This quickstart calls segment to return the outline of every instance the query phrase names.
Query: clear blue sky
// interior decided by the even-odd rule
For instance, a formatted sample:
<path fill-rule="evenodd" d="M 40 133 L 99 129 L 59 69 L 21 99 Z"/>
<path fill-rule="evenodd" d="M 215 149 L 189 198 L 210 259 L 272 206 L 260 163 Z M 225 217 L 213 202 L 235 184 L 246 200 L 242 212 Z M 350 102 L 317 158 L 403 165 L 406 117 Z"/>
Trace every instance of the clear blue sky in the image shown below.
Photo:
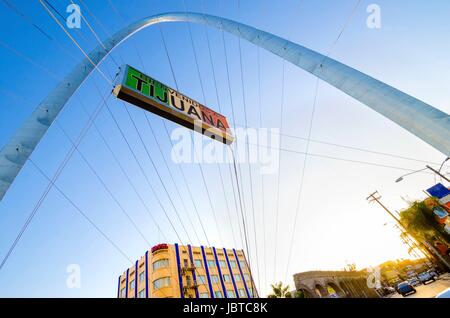
<path fill-rule="evenodd" d="M 399 184 L 393 182 L 404 171 L 345 161 L 308 157 L 299 221 L 296 229 L 295 244 L 287 283 L 291 283 L 292 273 L 315 269 L 340 269 L 348 262 L 355 262 L 360 267 L 376 264 L 386 259 L 407 256 L 392 226 L 383 226 L 391 220 L 378 208 L 370 205 L 364 200 L 371 191 L 379 190 L 388 206 L 394 210 L 406 206 L 400 196 L 412 199 L 424 197 L 422 191 L 434 183 L 433 176 L 418 173 Z M 450 3 L 444 0 L 422 1 L 417 0 L 375 1 L 381 7 L 382 25 L 380 30 L 366 28 L 367 6 L 373 2 L 363 1 L 330 56 L 450 113 L 449 9 Z M 55 297 L 115 297 L 118 277 L 131 264 L 89 225 L 57 191 L 52 189 L 0 274 L 0 296 Z M 0 83 L 0 146 L 4 145 L 23 121 L 50 91 L 83 57 L 81 53 L 37 1 L 10 1 L 52 38 L 47 38 L 0 1 L 0 53 L 2 72 Z M 376 113 L 333 88 L 321 82 L 312 129 L 312 139 L 437 162 L 441 162 L 445 157 L 426 144 Z M 242 0 L 238 11 L 237 1 L 204 1 L 205 12 L 239 21 L 270 32 L 324 53 L 335 40 L 355 4 L 355 0 L 254 1 Z M 281 152 L 281 173 L 265 177 L 266 193 L 262 197 L 257 164 L 253 167 L 257 244 L 260 259 L 252 258 L 253 271 L 262 273 L 256 279 L 264 293 L 269 283 L 285 278 L 287 255 L 304 155 Z M 133 261 L 141 256 L 149 246 L 137 233 L 78 155 L 74 154 L 57 183 Z M 186 94 L 213 108 L 217 105 L 204 28 L 193 24 L 192 31 L 206 97 L 204 102 L 186 23 L 162 24 L 179 87 Z M 122 174 L 95 130 L 91 129 L 79 147 L 138 225 L 151 245 L 164 241 Z M 27 164 L 0 205 L 0 257 L 3 258 L 19 230 L 48 184 L 31 164 Z M 303 137 L 307 136 L 314 95 L 315 78 L 286 62 L 283 133 Z M 140 32 L 121 45 L 113 54 L 115 59 L 146 70 L 148 74 L 169 85 L 174 86 L 158 27 L 151 27 Z M 112 0 L 126 21 L 118 17 L 106 0 L 84 0 L 85 4 L 111 33 L 140 18 L 167 11 L 184 11 L 183 1 Z M 163 230 L 170 244 L 178 241 L 107 112 L 103 111 L 95 122 L 113 147 Z M 110 87 L 95 72 L 68 103 L 57 119 L 74 140 L 88 119 L 82 105 L 91 113 L 101 100 L 94 83 L 106 94 Z M 280 127 L 282 60 L 261 50 L 262 119 L 264 127 Z M 170 146 L 160 118 L 150 114 L 151 123 L 163 147 L 164 159 L 160 154 L 140 110 L 129 107 L 169 189 L 174 189 L 162 160 L 167 161 L 176 179 L 181 180 L 179 170 L 170 160 Z M 219 221 L 224 243 L 228 247 L 235 245 L 227 215 L 225 197 L 235 213 L 227 165 L 223 165 L 226 191 L 224 197 L 216 164 L 204 166 Z M 53 124 L 31 158 L 51 176 L 70 148 L 70 144 L 57 125 Z M 159 194 L 183 239 L 188 242 L 121 103 L 112 99 L 109 103 Z M 257 49 L 242 41 L 242 52 L 246 102 L 249 113 L 249 126 L 259 127 Z M 310 153 L 419 170 L 424 163 L 312 143 Z M 183 165 L 211 243 L 221 246 L 197 165 Z M 222 111 L 227 117 L 231 114 L 221 33 L 210 28 L 209 34 Z M 236 37 L 225 35 L 234 100 L 238 125 L 244 122 L 238 43 Z M 98 44 L 84 22 L 80 31 L 71 33 L 87 52 Z M 273 264 L 277 183 L 278 175 L 281 181 L 277 260 L 276 273 Z M 81 268 L 81 289 L 66 288 L 68 264 L 79 264 Z M 242 165 L 246 210 L 251 211 L 248 166 Z M 305 141 L 283 137 L 283 148 L 305 151 Z M 81 4 L 82 11 L 103 40 L 107 35 Z M 180 181 L 181 192 L 193 220 L 198 224 L 184 184 Z M 109 57 L 100 67 L 113 75 L 118 69 Z M 202 12 L 202 1 L 186 1 L 188 10 Z M 68 0 L 50 0 L 64 16 Z M 171 194 L 188 228 L 187 217 L 176 194 Z M 250 224 L 251 251 L 255 251 L 252 222 Z M 266 228 L 261 227 L 264 201 Z M 191 232 L 194 244 L 207 244 L 203 239 L 200 243 Z M 235 220 L 231 225 L 237 234 L 238 225 Z M 242 242 L 237 238 L 237 248 L 243 248 Z M 142 66 L 137 51 L 145 62 Z"/>

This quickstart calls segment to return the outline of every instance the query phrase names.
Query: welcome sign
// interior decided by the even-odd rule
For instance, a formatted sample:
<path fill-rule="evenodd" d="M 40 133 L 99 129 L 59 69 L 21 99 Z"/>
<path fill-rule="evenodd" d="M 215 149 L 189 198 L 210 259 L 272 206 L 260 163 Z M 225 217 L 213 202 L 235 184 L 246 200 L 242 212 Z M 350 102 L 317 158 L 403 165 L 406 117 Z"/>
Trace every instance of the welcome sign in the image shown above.
<path fill-rule="evenodd" d="M 210 109 L 205 106 L 173 89 L 128 65 L 126 65 L 123 71 L 123 76 L 121 82 L 115 86 L 113 92 L 117 98 L 121 99 L 193 130 L 200 131 L 205 135 L 213 139 L 219 140 L 226 144 L 231 144 L 234 139 L 229 129 L 229 125 L 226 117 Z"/>

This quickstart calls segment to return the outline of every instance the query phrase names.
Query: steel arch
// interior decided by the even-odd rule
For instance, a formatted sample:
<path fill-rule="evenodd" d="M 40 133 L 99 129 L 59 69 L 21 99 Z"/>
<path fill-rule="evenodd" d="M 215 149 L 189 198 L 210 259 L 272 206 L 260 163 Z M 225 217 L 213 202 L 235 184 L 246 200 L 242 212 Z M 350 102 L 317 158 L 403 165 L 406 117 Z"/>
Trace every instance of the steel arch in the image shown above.
<path fill-rule="evenodd" d="M 188 22 L 208 25 L 229 32 L 273 53 L 314 75 L 371 108 L 396 123 L 446 155 L 450 157 L 450 119 L 449 115 L 419 100 L 359 71 L 307 48 L 269 33 L 235 21 L 215 16 L 197 13 L 184 13 L 177 12 L 161 14 L 145 18 L 122 29 L 106 40 L 103 44 L 96 47 L 89 55 L 90 59 L 97 65 L 119 44 L 138 31 L 154 24 L 166 22 Z M 39 142 L 68 100 L 94 69 L 90 61 L 86 58 L 69 73 L 37 107 L 0 152 L 0 201 L 4 196 L 6 192 Z"/>

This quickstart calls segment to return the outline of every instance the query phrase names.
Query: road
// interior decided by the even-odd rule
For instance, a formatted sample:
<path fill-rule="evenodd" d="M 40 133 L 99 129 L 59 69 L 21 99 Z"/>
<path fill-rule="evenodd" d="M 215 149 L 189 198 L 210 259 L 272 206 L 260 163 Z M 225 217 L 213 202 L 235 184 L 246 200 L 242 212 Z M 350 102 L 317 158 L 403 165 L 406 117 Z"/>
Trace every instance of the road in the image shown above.
<path fill-rule="evenodd" d="M 426 285 L 422 285 L 415 287 L 418 293 L 407 296 L 406 298 L 433 298 L 439 293 L 444 290 L 448 288 L 450 288 L 450 279 L 440 279 L 435 282 Z M 396 293 L 390 298 L 403 298 L 401 295 Z"/>

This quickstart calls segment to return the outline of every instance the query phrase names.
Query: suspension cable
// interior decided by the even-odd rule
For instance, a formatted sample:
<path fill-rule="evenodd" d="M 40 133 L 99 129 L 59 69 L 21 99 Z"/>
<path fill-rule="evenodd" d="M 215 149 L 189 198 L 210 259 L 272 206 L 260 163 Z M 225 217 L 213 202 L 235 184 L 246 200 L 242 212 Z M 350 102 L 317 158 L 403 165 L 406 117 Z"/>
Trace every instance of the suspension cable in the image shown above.
<path fill-rule="evenodd" d="M 101 102 L 97 107 L 88 120 L 82 129 L 80 133 L 75 142 L 67 153 L 65 157 L 58 167 L 55 173 L 48 184 L 46 188 L 35 205 L 33 209 L 29 215 L 26 221 L 21 228 L 15 239 L 13 243 L 10 247 L 6 255 L 3 259 L 0 265 L 0 271 L 14 250 L 17 244 L 26 230 L 41 206 L 45 200 L 48 194 L 70 160 L 75 150 L 75 146 L 79 146 L 81 142 L 91 126 L 94 120 L 100 111 L 105 105 L 105 102 Z M 110 94 L 108 98 L 112 95 Z"/>
<path fill-rule="evenodd" d="M 247 149 L 247 162 L 250 180 L 250 190 L 252 213 L 253 227 L 255 247 L 255 255 L 257 271 L 258 279 L 258 285 L 260 285 L 260 274 L 259 265 L 258 248 L 258 244 L 256 232 L 256 222 L 254 205 L 253 182 L 252 171 L 250 163 L 250 149 L 248 143 L 246 143 Z M 247 108 L 245 96 L 245 88 L 244 81 L 243 66 L 241 44 L 241 39 L 239 36 L 238 41 L 239 56 L 240 68 L 241 81 L 242 93 L 243 105 L 245 125 L 248 127 L 247 114 Z M 238 0 L 237 5 L 238 3 L 238 12 L 240 17 L 240 1 Z M 238 29 L 240 33 L 241 32 L 239 27 Z"/>
<path fill-rule="evenodd" d="M 70 203 L 80 215 L 82 215 L 85 220 L 89 222 L 97 231 L 99 233 L 115 248 L 118 252 L 132 264 L 133 264 L 131 259 L 117 244 L 113 242 L 111 238 L 105 234 L 105 232 L 100 229 L 87 215 L 85 212 L 84 212 L 67 196 L 55 182 L 30 158 L 28 160 L 50 183 L 53 189 L 54 188 Z M 0 269 L 3 265 L 3 262 L 0 266 Z"/>
<path fill-rule="evenodd" d="M 122 212 L 130 222 L 141 237 L 149 246 L 150 244 L 147 239 L 137 225 L 123 206 L 118 200 L 111 190 L 106 184 L 102 177 L 98 173 L 93 166 L 75 143 L 64 128 L 61 123 L 57 120 L 56 122 L 58 126 L 63 133 L 70 142 L 75 148 L 77 152 L 88 167 L 100 183 L 105 190 L 113 200 Z"/>
<path fill-rule="evenodd" d="M 300 207 L 300 203 L 303 191 L 304 178 L 305 172 L 307 165 L 307 161 L 314 118 L 317 101 L 320 80 L 321 79 L 317 78 L 315 88 L 313 104 L 311 113 L 306 146 L 305 157 L 303 163 L 303 169 L 302 169 L 300 182 L 298 195 L 292 232 L 289 248 L 288 259 L 286 268 L 285 279 L 287 278 L 292 252 L 295 235 L 296 231 L 295 230 L 299 213 Z M 357 10 L 362 0 L 357 0 L 350 14 L 347 18 L 336 39 L 332 44 L 327 54 L 323 59 L 324 60 L 330 55 L 332 50 L 337 44 L 339 40 L 349 24 Z M 320 67 L 322 67 L 323 61 L 320 63 Z"/>
<path fill-rule="evenodd" d="M 87 53 L 84 51 L 80 45 L 72 36 L 60 22 L 55 16 L 53 13 L 47 6 L 44 2 L 46 0 L 38 0 L 47 12 L 52 18 L 60 27 L 72 41 L 78 48 L 92 65 L 96 71 L 97 70 L 110 85 L 113 85 L 113 83 L 104 73 L 98 66 L 98 65 L 94 63 Z"/>

